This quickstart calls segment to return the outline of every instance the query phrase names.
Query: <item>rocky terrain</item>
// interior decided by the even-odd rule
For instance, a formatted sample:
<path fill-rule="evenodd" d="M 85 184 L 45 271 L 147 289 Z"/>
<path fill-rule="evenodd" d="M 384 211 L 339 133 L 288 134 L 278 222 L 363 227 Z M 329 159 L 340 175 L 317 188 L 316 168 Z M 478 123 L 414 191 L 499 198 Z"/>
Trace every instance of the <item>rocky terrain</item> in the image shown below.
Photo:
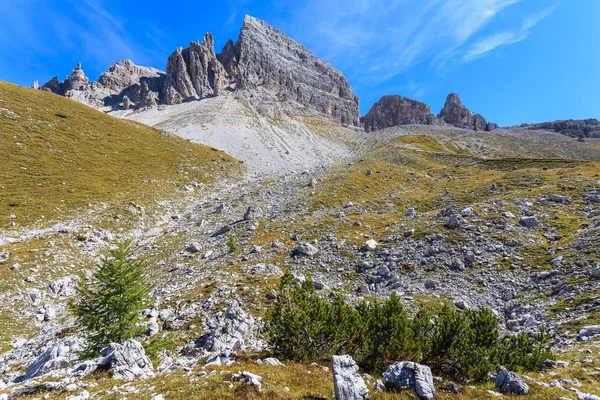
<path fill-rule="evenodd" d="M 91 84 L 79 65 L 64 82 L 53 80 L 41 88 L 107 111 L 107 115 L 50 94 L 6 84 L 0 85 L 0 127 L 10 151 L 0 154 L 1 163 L 12 168 L 0 172 L 0 282 L 0 398 L 118 399 L 245 398 L 444 398 L 474 399 L 525 393 L 531 399 L 596 399 L 600 378 L 600 140 L 587 133 L 584 144 L 564 132 L 569 129 L 593 130 L 594 122 L 500 128 L 465 108 L 456 94 L 450 94 L 438 118 L 425 104 L 397 96 L 386 96 L 362 119 L 366 132 L 359 131 L 358 102 L 344 76 L 266 23 L 247 16 L 239 38 L 216 55 L 211 34 L 170 55 L 165 73 L 122 60 Z M 276 298 L 279 279 L 286 268 L 298 283 L 311 276 L 320 297 L 340 294 L 347 303 L 386 298 L 394 292 L 412 314 L 420 307 L 435 311 L 447 305 L 459 310 L 489 308 L 498 319 L 503 334 L 548 331 L 558 361 L 548 361 L 544 371 L 518 374 L 500 367 L 484 383 L 458 382 L 435 376 L 427 365 L 394 359 L 379 376 L 365 375 L 348 355 L 302 363 L 277 359 L 264 337 L 263 317 Z M 148 264 L 153 304 L 143 312 L 145 336 L 106 347 L 95 359 L 80 360 L 85 338 L 67 304 L 78 296 L 76 284 L 87 281 L 115 240 L 132 239 Z"/>

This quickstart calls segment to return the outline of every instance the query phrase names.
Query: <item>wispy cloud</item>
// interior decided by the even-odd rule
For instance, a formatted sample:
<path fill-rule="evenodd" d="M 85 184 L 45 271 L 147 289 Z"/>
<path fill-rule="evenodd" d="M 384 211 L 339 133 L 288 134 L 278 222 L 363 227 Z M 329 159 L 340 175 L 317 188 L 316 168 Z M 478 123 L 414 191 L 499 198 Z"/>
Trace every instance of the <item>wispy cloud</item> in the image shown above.
<path fill-rule="evenodd" d="M 536 24 L 549 15 L 556 9 L 556 4 L 536 14 L 525 17 L 520 29 L 517 31 L 505 31 L 482 37 L 474 43 L 462 57 L 463 62 L 471 61 L 482 57 L 487 53 L 499 47 L 517 43 L 526 39 L 529 35 L 531 30 Z"/>
<path fill-rule="evenodd" d="M 375 83 L 387 80 L 421 63 L 429 68 L 440 69 L 451 63 L 469 61 L 482 56 L 496 47 L 523 40 L 535 24 L 553 11 L 552 7 L 538 14 L 525 18 L 522 25 L 513 31 L 490 31 L 489 26 L 508 8 L 524 0 L 389 0 L 384 3 L 376 0 L 325 0 L 317 2 L 308 2 L 298 10 L 298 19 L 305 21 L 295 33 L 297 38 L 344 70 L 360 75 L 361 81 Z M 315 29 L 306 30 L 303 26 L 311 26 Z"/>

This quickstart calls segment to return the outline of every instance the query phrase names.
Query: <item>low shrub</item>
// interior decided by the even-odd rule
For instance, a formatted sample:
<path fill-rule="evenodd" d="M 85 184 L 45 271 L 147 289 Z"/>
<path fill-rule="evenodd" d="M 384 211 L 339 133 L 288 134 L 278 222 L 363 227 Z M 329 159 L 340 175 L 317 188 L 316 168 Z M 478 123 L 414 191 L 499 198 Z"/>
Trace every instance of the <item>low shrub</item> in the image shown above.
<path fill-rule="evenodd" d="M 460 311 L 446 304 L 436 316 L 421 308 L 412 318 L 404 308 L 398 296 L 393 294 L 386 301 L 362 302 L 355 307 L 347 304 L 339 294 L 326 299 L 318 295 L 310 278 L 303 282 L 295 282 L 288 270 L 281 279 L 279 293 L 275 302 L 268 310 L 265 317 L 265 328 L 267 339 L 280 355 L 286 358 L 299 361 L 330 358 L 332 354 L 350 354 L 363 368 L 373 371 L 381 371 L 388 365 L 396 361 L 416 361 L 430 366 L 435 373 L 456 379 L 482 380 L 501 365 L 514 370 L 534 370 L 540 368 L 545 360 L 553 358 L 548 337 L 544 332 L 533 336 L 522 334 L 500 338 L 497 317 L 488 309 Z"/>

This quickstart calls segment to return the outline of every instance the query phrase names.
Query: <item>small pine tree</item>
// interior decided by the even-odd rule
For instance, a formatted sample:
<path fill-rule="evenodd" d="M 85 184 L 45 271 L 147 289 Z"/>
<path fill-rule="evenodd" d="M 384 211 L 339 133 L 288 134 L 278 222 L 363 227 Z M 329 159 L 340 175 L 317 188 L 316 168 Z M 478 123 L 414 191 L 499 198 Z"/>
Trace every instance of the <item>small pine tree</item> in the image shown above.
<path fill-rule="evenodd" d="M 88 355 L 92 355 L 112 342 L 121 343 L 141 333 L 138 324 L 141 320 L 140 311 L 150 305 L 150 296 L 151 286 L 145 282 L 145 272 L 146 266 L 145 261 L 133 258 L 133 247 L 131 241 L 126 241 L 117 245 L 116 249 L 110 251 L 108 256 L 102 260 L 102 265 L 95 273 L 91 282 L 79 284 L 77 300 L 71 304 L 71 308 L 76 316 L 78 325 L 86 329 L 88 334 Z"/>

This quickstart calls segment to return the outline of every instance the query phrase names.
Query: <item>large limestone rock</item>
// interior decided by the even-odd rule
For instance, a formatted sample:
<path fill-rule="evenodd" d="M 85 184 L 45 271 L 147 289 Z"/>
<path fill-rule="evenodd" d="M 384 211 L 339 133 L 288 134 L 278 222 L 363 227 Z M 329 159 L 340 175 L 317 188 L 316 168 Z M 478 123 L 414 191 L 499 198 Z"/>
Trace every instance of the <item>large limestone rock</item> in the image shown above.
<path fill-rule="evenodd" d="M 122 344 L 111 343 L 107 348 L 102 350 L 101 354 L 104 358 L 100 365 L 109 369 L 115 379 L 121 379 L 127 381 L 131 381 L 137 378 L 142 379 L 150 378 L 155 376 L 153 366 L 151 360 L 147 357 L 141 344 L 131 338 Z"/>
<path fill-rule="evenodd" d="M 477 131 L 491 131 L 497 128 L 497 125 L 493 123 L 488 123 L 484 117 L 478 114 L 473 113 L 463 105 L 458 94 L 454 93 L 450 93 L 447 97 L 446 101 L 438 117 L 448 124 L 461 128 L 470 129 Z"/>
<path fill-rule="evenodd" d="M 419 398 L 429 400 L 433 399 L 435 395 L 435 390 L 433 382 L 433 378 L 430 367 L 412 362 L 402 361 L 389 366 L 386 370 L 383 375 L 386 384 L 393 386 L 407 388 L 416 393 Z"/>
<path fill-rule="evenodd" d="M 359 373 L 359 369 L 352 357 L 348 355 L 332 356 L 333 379 L 335 396 L 335 400 L 363 400 L 369 398 L 369 392 L 364 380 Z"/>
<path fill-rule="evenodd" d="M 500 368 L 496 376 L 495 384 L 498 389 L 503 393 L 510 394 L 514 394 L 518 395 L 527 394 L 529 390 L 527 383 L 519 376 L 513 372 L 509 372 L 505 367 L 500 367 Z"/>
<path fill-rule="evenodd" d="M 120 93 L 125 90 L 135 85 L 139 85 L 145 81 L 150 81 L 154 79 L 159 79 L 165 74 L 156 68 L 138 66 L 128 59 L 118 61 L 99 76 L 98 81 L 102 86 L 116 93 Z"/>
<path fill-rule="evenodd" d="M 366 132 L 374 131 L 394 126 L 411 124 L 432 125 L 442 125 L 443 121 L 435 117 L 431 112 L 430 108 L 427 104 L 396 95 L 382 97 L 369 111 L 362 119 L 363 125 Z"/>
<path fill-rule="evenodd" d="M 211 33 L 207 33 L 202 42 L 192 42 L 187 49 L 179 48 L 168 58 L 164 91 L 165 103 L 170 104 L 177 104 L 190 99 L 199 99 L 214 95 L 218 95 L 227 83 L 226 75 L 224 67 L 218 60 L 214 50 L 214 40 Z"/>
<path fill-rule="evenodd" d="M 234 352 L 245 349 L 255 349 L 260 347 L 257 339 L 260 332 L 260 327 L 255 318 L 248 314 L 243 310 L 241 300 L 235 298 L 221 319 L 212 324 L 211 332 L 205 337 L 201 338 L 200 343 L 203 348 L 208 352 L 228 354 Z"/>
<path fill-rule="evenodd" d="M 24 376 L 20 378 L 21 381 L 31 379 L 50 372 L 59 370 L 63 370 L 71 366 L 77 359 L 78 355 L 83 349 L 80 339 L 73 337 L 69 337 L 47 346 L 34 362 L 28 367 Z"/>

